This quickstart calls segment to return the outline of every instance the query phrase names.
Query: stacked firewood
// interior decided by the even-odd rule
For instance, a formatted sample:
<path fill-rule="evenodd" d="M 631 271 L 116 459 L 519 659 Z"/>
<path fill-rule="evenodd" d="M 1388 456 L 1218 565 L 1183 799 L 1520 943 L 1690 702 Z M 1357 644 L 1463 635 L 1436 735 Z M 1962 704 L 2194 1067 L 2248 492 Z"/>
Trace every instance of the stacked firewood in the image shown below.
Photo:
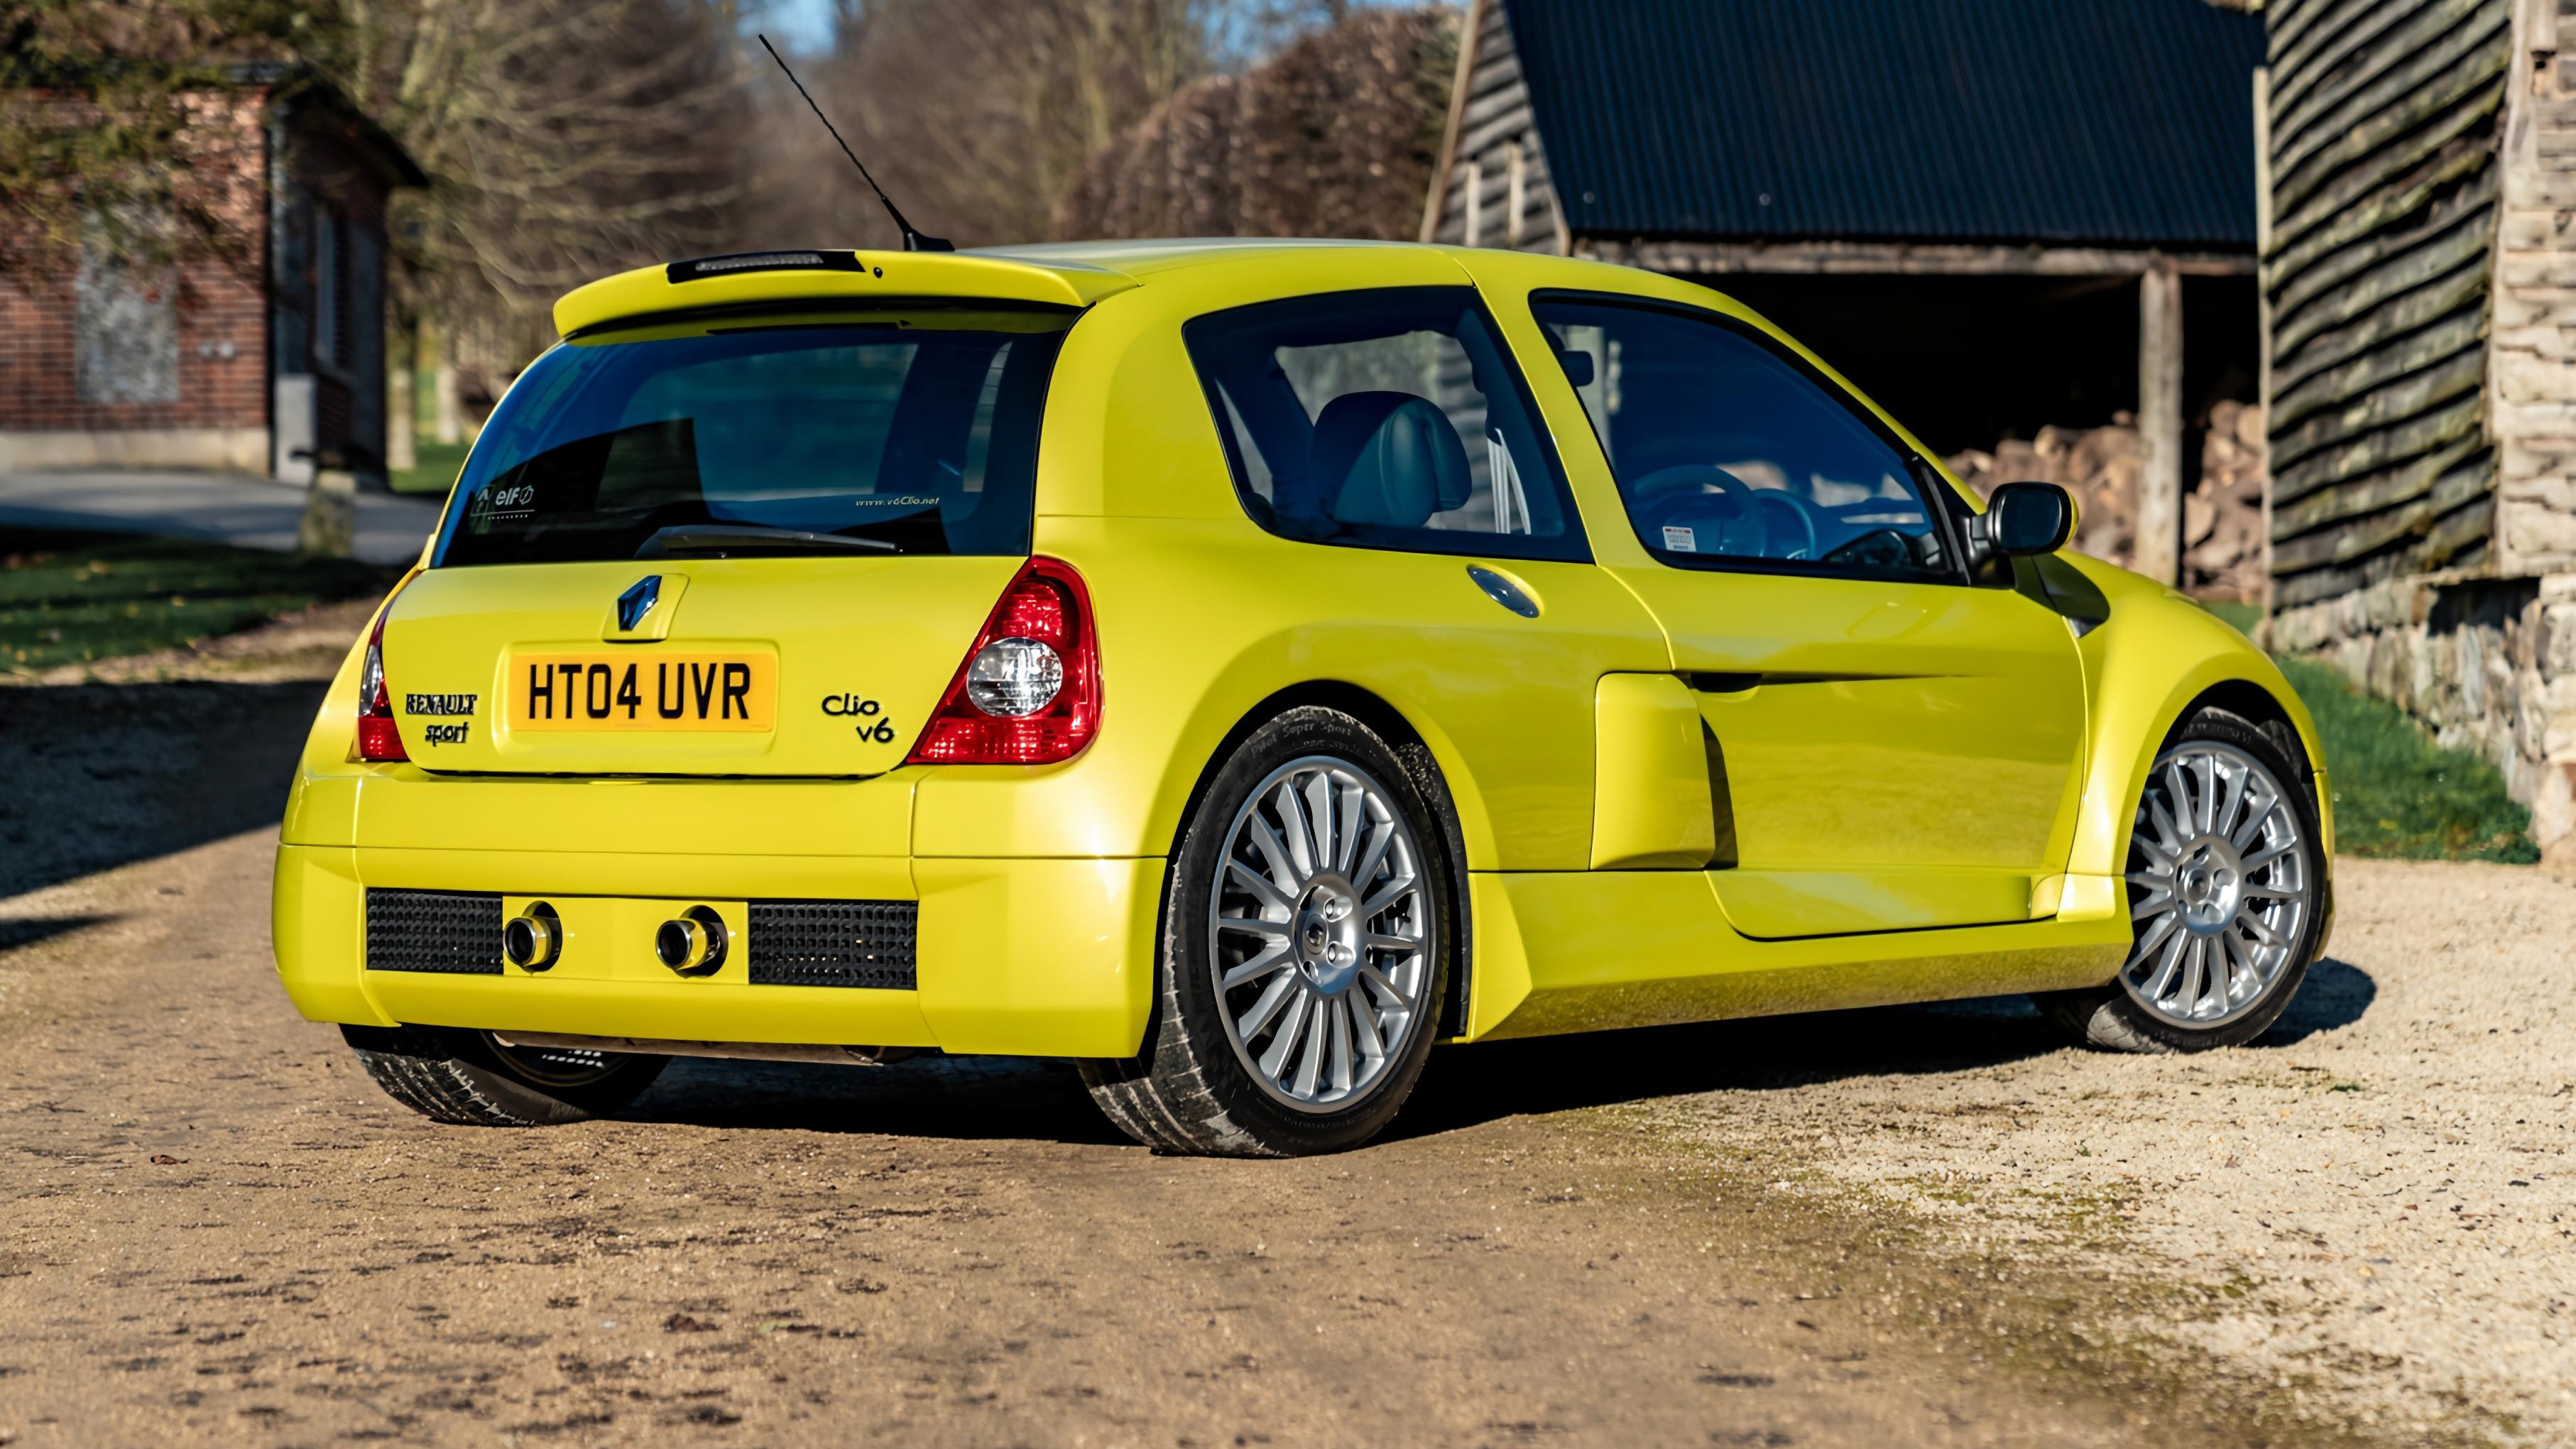
<path fill-rule="evenodd" d="M 2121 411 L 2108 426 L 2087 430 L 2042 427 L 2033 440 L 2007 439 L 1990 452 L 1970 450 L 1946 459 L 1951 471 L 1984 495 L 2006 481 L 2047 481 L 2064 485 L 2077 500 L 2080 518 L 2074 545 L 2083 552 L 2126 567 L 2134 556 L 2136 503 L 2143 453 L 2133 415 Z M 2183 501 L 2184 588 L 2197 596 L 2254 599 L 2260 590 L 2264 447 L 2261 407 L 2224 400 L 2214 405 L 2202 430 L 2200 468 Z"/>

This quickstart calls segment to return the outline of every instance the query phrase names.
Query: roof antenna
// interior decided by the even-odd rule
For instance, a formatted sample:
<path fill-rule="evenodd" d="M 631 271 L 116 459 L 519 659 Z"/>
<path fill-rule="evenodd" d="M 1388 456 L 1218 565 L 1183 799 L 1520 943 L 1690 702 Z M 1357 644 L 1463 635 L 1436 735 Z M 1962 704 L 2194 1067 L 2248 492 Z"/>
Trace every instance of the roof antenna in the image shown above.
<path fill-rule="evenodd" d="M 956 250 L 948 239 L 925 235 L 914 228 L 882 189 L 794 75 L 791 69 L 762 33 L 755 36 L 778 65 L 868 184 L 899 229 L 905 250 L 913 252 L 948 252 Z"/>

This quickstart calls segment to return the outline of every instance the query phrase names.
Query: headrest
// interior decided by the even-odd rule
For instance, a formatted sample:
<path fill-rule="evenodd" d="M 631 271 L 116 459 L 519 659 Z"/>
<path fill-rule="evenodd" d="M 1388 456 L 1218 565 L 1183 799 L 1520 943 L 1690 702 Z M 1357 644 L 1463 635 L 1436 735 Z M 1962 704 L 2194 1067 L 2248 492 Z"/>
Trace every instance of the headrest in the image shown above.
<path fill-rule="evenodd" d="M 1313 478 L 1327 501 L 1328 516 L 1341 523 L 1420 528 L 1435 514 L 1463 506 L 1474 482 L 1458 432 L 1444 412 L 1429 400 L 1402 392 L 1375 391 L 1344 394 L 1328 403 L 1316 424 L 1311 456 Z"/>

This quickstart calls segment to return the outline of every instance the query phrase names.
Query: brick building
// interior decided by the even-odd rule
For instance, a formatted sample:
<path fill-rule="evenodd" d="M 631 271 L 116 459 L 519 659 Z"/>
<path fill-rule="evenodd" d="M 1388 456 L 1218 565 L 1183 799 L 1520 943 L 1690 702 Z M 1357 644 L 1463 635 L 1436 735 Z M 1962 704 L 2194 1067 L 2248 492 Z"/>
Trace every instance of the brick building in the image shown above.
<path fill-rule="evenodd" d="M 401 146 L 333 89 L 295 71 L 271 68 L 244 72 L 234 85 L 188 96 L 187 169 L 193 207 L 213 232 L 176 241 L 176 264 L 147 261 L 131 239 L 149 233 L 155 218 L 127 218 L 122 231 L 93 225 L 76 241 L 34 244 L 0 280 L 0 469 L 219 468 L 308 481 L 317 457 L 366 473 L 382 471 L 386 428 L 384 320 L 388 200 L 393 189 L 426 182 Z"/>

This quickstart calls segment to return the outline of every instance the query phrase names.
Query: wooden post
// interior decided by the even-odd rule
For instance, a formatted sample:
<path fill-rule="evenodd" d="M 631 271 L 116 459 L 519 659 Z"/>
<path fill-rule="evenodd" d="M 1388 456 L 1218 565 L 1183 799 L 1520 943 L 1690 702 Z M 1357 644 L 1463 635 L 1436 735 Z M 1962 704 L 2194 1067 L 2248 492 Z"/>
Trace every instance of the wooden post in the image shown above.
<path fill-rule="evenodd" d="M 2142 451 L 2133 569 L 2166 584 L 2180 584 L 2184 443 L 2182 409 L 2183 355 L 2181 288 L 2179 274 L 2167 260 L 2158 257 L 2140 276 L 2139 403 L 2137 416 Z"/>

